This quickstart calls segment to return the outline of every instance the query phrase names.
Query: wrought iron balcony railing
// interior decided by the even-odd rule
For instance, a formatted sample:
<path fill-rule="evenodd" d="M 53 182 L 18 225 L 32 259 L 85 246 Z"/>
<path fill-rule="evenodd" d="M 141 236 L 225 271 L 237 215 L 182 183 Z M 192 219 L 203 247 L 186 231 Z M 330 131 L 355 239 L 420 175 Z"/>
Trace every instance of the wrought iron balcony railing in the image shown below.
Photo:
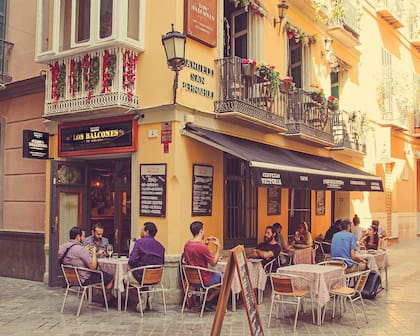
<path fill-rule="evenodd" d="M 366 153 L 366 138 L 369 128 L 369 124 L 366 116 L 359 111 L 350 112 L 343 110 L 341 110 L 334 113 L 332 118 L 334 141 L 335 145 L 332 149 L 350 149 L 364 153 Z"/>
<path fill-rule="evenodd" d="M 329 107 L 325 97 L 315 95 L 302 89 L 292 89 L 284 85 L 273 85 L 269 78 L 262 78 L 261 73 L 251 64 L 243 64 L 240 57 L 230 57 L 216 60 L 216 64 L 218 79 L 218 96 L 215 102 L 215 111 L 221 117 L 227 117 L 241 119 L 264 127 L 276 129 L 280 132 L 284 132 L 289 136 L 304 137 L 310 141 L 317 142 L 328 147 L 333 145 L 333 135 L 331 117 L 334 107 Z"/>
<path fill-rule="evenodd" d="M 268 79 L 263 79 L 257 76 L 255 65 L 249 64 L 249 68 L 243 64 L 241 58 L 237 57 L 230 57 L 216 60 L 216 66 L 218 78 L 218 96 L 215 102 L 215 112 L 221 114 L 235 112 L 247 117 L 266 123 L 272 124 L 280 128 L 284 127 L 284 121 L 286 113 L 287 99 L 287 95 L 274 91 L 273 87 Z"/>
<path fill-rule="evenodd" d="M 8 65 L 11 51 L 14 44 L 10 42 L 3 40 L 0 39 L 0 84 L 4 84 L 12 81 L 12 78 L 8 71 Z"/>
<path fill-rule="evenodd" d="M 133 109 L 138 107 L 139 98 L 136 94 L 136 74 L 137 52 L 124 48 L 109 48 L 92 51 L 51 62 L 47 73 L 44 117 L 50 117 L 92 110 L 111 109 L 115 111 Z"/>

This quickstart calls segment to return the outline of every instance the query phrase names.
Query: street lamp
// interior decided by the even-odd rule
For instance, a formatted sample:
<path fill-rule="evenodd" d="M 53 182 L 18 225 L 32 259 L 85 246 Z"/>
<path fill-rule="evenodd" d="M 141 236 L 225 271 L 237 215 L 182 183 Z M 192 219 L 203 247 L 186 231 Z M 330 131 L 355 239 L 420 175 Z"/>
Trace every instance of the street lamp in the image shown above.
<path fill-rule="evenodd" d="M 179 32 L 174 30 L 174 26 L 172 23 L 172 31 L 169 32 L 162 36 L 162 44 L 165 50 L 167 61 L 168 66 L 170 70 L 175 71 L 175 76 L 173 86 L 173 96 L 174 98 L 173 103 L 176 104 L 176 93 L 178 86 L 178 81 L 179 71 L 184 67 L 185 63 L 185 52 L 186 36 Z"/>
<path fill-rule="evenodd" d="M 278 22 L 275 17 L 273 23 L 275 28 L 278 23 L 280 27 L 279 28 L 280 30 L 282 20 L 285 18 L 286 14 L 287 11 L 289 7 L 286 2 L 286 0 L 282 0 L 282 2 L 278 4 L 277 3 L 279 18 Z"/>

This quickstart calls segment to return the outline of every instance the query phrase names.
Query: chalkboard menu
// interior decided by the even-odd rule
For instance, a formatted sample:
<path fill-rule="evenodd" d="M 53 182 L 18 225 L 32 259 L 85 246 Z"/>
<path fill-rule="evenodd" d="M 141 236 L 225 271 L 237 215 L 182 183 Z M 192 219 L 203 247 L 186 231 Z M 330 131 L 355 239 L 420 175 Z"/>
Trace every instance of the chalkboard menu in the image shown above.
<path fill-rule="evenodd" d="M 268 188 L 267 189 L 267 215 L 280 215 L 281 213 L 281 188 L 276 188 L 270 187 Z"/>
<path fill-rule="evenodd" d="M 213 166 L 201 165 L 193 165 L 192 200 L 192 216 L 212 216 L 212 206 L 213 184 Z"/>
<path fill-rule="evenodd" d="M 241 286 L 241 291 L 248 320 L 250 331 L 252 336 L 262 336 L 264 335 L 255 295 L 251 282 L 248 269 L 244 247 L 240 244 L 230 251 L 228 261 L 219 298 L 211 332 L 211 336 L 216 336 L 220 335 L 222 325 L 233 278 L 235 272 L 237 272 Z"/>
<path fill-rule="evenodd" d="M 166 164 L 142 164 L 140 167 L 140 216 L 162 217 L 166 217 Z"/>

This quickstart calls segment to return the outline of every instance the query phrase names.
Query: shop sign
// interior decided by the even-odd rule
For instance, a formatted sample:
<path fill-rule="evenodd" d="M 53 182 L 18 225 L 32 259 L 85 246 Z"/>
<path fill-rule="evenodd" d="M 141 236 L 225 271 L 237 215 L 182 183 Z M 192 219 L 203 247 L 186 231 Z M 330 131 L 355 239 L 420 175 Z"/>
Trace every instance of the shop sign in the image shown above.
<path fill-rule="evenodd" d="M 66 124 L 59 127 L 59 156 L 68 156 L 94 154 L 128 152 L 136 150 L 137 139 L 136 138 L 137 130 L 132 117 L 128 118 L 115 118 L 104 120 L 79 123 Z"/>
<path fill-rule="evenodd" d="M 140 216 L 159 217 L 166 217 L 166 164 L 140 164 Z"/>
<path fill-rule="evenodd" d="M 185 6 L 185 29 L 187 36 L 211 47 L 215 47 L 217 44 L 217 0 L 184 0 Z"/>
<path fill-rule="evenodd" d="M 32 130 L 23 130 L 23 158 L 42 159 L 48 159 L 49 155 L 49 133 L 36 131 Z"/>
<path fill-rule="evenodd" d="M 213 184 L 213 166 L 201 165 L 193 165 L 193 174 L 192 207 L 192 216 L 212 216 L 212 206 Z"/>
<path fill-rule="evenodd" d="M 202 64 L 187 59 L 185 65 L 186 68 L 192 70 L 189 74 L 189 81 L 182 81 L 182 88 L 194 94 L 200 95 L 207 98 L 214 99 L 214 92 L 210 90 L 206 87 L 208 78 L 214 78 L 214 70 Z"/>

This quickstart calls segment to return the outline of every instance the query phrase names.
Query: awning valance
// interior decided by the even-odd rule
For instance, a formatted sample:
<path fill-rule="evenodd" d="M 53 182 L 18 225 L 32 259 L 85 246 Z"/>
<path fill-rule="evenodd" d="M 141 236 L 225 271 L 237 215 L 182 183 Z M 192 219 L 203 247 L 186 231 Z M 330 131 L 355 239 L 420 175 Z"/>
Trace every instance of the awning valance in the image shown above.
<path fill-rule="evenodd" d="M 383 186 L 380 178 L 348 165 L 327 157 L 322 157 L 272 146 L 192 126 L 187 126 L 182 134 L 230 154 L 248 162 L 252 170 L 254 181 L 260 186 L 320 190 L 365 191 L 383 191 Z"/>

